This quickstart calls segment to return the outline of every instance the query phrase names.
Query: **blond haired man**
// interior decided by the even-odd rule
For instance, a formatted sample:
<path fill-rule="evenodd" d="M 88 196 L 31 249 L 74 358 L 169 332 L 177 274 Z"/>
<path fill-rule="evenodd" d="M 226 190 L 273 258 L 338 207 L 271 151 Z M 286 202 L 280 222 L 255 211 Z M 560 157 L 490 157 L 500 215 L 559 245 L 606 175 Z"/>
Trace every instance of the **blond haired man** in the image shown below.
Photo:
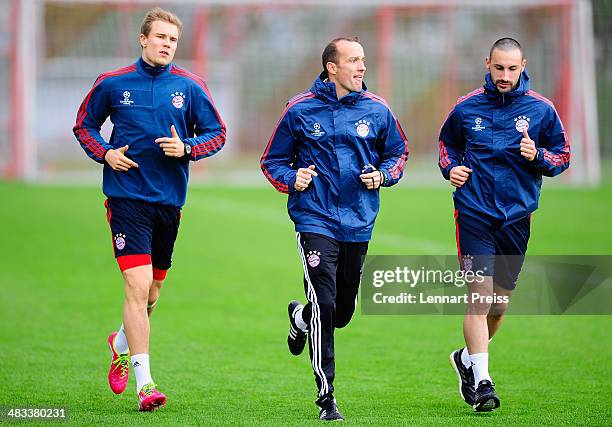
<path fill-rule="evenodd" d="M 195 161 L 216 154 L 224 146 L 226 130 L 203 79 L 172 63 L 183 25 L 177 16 L 160 8 L 154 8 L 148 12 L 142 24 L 139 40 L 143 53 L 137 62 L 121 69 L 101 74 L 79 108 L 73 133 L 89 157 L 103 165 L 103 191 L 106 196 L 107 219 L 112 232 L 114 252 L 126 286 L 122 327 L 107 338 L 112 357 L 108 379 L 111 388 L 117 395 L 125 390 L 128 378 L 130 358 L 136 378 L 140 411 L 151 411 L 166 404 L 166 396 L 158 390 L 152 378 L 149 363 L 149 319 L 171 264 L 171 258 L 186 195 L 190 161 Z M 99 129 L 109 116 L 114 126 L 110 141 L 104 141 Z"/>

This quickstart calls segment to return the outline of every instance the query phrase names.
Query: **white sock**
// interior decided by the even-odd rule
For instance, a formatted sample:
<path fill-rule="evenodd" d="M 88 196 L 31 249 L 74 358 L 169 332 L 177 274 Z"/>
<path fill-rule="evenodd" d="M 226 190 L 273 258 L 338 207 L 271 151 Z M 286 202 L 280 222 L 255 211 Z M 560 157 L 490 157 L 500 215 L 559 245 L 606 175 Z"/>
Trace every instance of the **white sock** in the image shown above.
<path fill-rule="evenodd" d="M 113 344 L 115 351 L 119 354 L 124 354 L 129 352 L 129 349 L 127 339 L 124 328 L 123 323 L 114 339 Z"/>
<path fill-rule="evenodd" d="M 469 368 L 471 366 L 471 362 L 469 353 L 467 347 L 465 347 L 462 352 L 461 355 L 461 360 L 465 368 Z"/>
<path fill-rule="evenodd" d="M 139 354 L 131 356 L 131 359 L 133 366 L 134 373 L 136 377 L 137 386 L 137 394 L 141 390 L 144 385 L 148 384 L 153 382 L 150 371 L 149 358 L 149 354 Z"/>
<path fill-rule="evenodd" d="M 487 380 L 492 381 L 488 371 L 488 353 L 479 353 L 477 354 L 473 354 L 469 356 L 471 361 L 474 373 L 475 382 L 476 387 L 481 380 Z"/>
<path fill-rule="evenodd" d="M 302 314 L 304 306 L 298 306 L 298 307 L 294 313 L 294 319 L 296 324 L 303 332 L 307 332 L 308 326 L 304 321 L 302 317 Z"/>

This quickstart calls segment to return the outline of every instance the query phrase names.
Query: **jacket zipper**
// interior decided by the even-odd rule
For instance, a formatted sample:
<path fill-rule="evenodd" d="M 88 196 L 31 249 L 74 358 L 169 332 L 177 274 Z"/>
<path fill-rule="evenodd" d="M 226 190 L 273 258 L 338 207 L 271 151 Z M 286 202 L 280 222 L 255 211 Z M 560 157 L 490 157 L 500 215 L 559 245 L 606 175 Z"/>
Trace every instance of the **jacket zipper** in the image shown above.
<path fill-rule="evenodd" d="M 152 102 L 152 108 L 155 109 L 155 95 L 154 91 L 155 87 L 155 73 L 153 73 L 151 84 Z"/>

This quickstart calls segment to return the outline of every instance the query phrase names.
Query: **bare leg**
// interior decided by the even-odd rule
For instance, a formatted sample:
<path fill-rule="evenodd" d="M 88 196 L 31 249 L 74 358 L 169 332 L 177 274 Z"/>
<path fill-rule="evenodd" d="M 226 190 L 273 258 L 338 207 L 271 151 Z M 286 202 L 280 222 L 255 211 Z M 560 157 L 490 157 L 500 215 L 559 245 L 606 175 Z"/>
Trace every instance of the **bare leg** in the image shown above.
<path fill-rule="evenodd" d="M 505 313 L 508 307 L 508 303 L 493 303 L 487 318 L 487 322 L 489 338 L 490 340 L 492 338 L 500 327 L 503 321 Z M 504 296 L 508 297 L 508 301 L 512 295 L 512 291 L 505 289 L 494 283 L 494 291 L 497 297 Z"/>
<path fill-rule="evenodd" d="M 159 298 L 162 286 L 164 281 L 162 280 L 152 280 L 152 285 L 149 290 L 148 297 L 147 315 L 150 317 L 155 307 L 156 302 Z"/>
<path fill-rule="evenodd" d="M 153 281 L 152 274 L 152 268 L 150 264 L 132 268 L 124 271 L 123 273 L 125 284 L 124 326 L 131 354 L 149 354 L 149 322 L 147 314 L 147 302 L 150 289 Z"/>
<path fill-rule="evenodd" d="M 463 329 L 465 341 L 470 355 L 475 354 L 488 352 L 489 331 L 487 324 L 487 315 L 492 304 L 486 301 L 486 297 L 491 297 L 493 292 L 493 280 L 491 276 L 485 276 L 483 281 L 479 283 L 475 281 L 468 285 L 468 304 L 463 324 Z"/>

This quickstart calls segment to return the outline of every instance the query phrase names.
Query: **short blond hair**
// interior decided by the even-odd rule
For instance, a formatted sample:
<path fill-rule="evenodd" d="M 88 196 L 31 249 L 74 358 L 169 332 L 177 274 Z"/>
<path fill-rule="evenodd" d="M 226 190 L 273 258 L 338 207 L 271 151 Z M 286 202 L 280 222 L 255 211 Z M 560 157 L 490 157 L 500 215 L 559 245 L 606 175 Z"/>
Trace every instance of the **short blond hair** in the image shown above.
<path fill-rule="evenodd" d="M 179 35 L 181 34 L 183 27 L 182 21 L 174 14 L 159 7 L 155 7 L 148 11 L 142 23 L 141 28 L 141 34 L 148 36 L 151 30 L 152 23 L 156 21 L 163 21 L 177 26 Z"/>

